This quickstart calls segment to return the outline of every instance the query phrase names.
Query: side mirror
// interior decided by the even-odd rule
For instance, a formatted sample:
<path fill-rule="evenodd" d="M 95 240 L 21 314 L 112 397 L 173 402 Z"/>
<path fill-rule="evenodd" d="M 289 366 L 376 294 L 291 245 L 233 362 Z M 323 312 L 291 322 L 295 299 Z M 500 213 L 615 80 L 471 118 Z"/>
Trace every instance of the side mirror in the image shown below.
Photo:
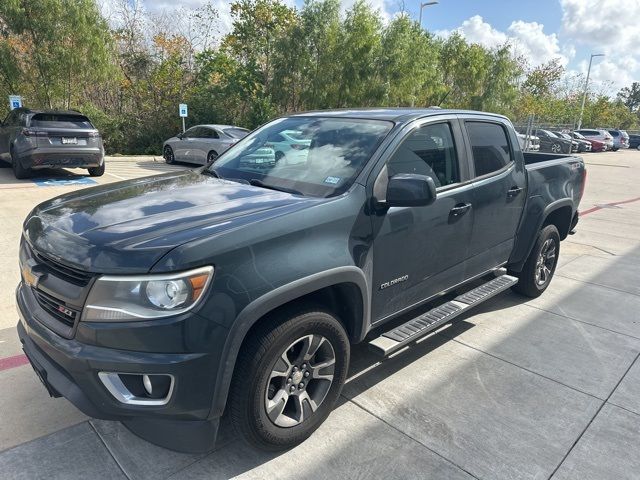
<path fill-rule="evenodd" d="M 436 198 L 436 187 L 434 181 L 430 176 L 415 174 L 397 174 L 390 178 L 388 182 L 386 197 L 386 206 L 426 206 L 434 202 Z"/>
<path fill-rule="evenodd" d="M 176 135 L 177 138 L 181 140 L 183 139 L 183 133 L 180 133 Z"/>

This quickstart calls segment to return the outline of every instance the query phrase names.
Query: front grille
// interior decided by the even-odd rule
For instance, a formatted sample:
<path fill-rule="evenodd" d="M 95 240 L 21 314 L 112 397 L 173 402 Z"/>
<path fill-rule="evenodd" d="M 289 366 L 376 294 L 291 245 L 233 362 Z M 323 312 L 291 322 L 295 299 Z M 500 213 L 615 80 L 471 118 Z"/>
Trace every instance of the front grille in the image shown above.
<path fill-rule="evenodd" d="M 70 283 L 80 286 L 87 286 L 93 275 L 93 274 L 75 269 L 64 265 L 32 250 L 33 257 L 40 263 L 46 266 L 46 268 L 50 270 L 57 276 Z"/>
<path fill-rule="evenodd" d="M 50 295 L 49 295 L 38 289 L 32 289 L 36 299 L 40 306 L 55 318 L 69 327 L 73 328 L 80 314 L 80 312 L 74 309 L 70 308 L 63 302 Z"/>

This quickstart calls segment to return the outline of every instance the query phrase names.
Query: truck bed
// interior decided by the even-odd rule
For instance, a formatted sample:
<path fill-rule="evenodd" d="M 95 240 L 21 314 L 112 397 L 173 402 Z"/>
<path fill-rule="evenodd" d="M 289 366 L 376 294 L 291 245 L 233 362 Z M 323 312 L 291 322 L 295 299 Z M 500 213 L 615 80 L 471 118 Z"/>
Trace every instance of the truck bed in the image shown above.
<path fill-rule="evenodd" d="M 580 159 L 580 157 L 568 154 L 538 153 L 540 152 L 523 152 L 524 159 L 525 165 L 529 165 L 555 160 L 572 160 L 576 161 Z"/>

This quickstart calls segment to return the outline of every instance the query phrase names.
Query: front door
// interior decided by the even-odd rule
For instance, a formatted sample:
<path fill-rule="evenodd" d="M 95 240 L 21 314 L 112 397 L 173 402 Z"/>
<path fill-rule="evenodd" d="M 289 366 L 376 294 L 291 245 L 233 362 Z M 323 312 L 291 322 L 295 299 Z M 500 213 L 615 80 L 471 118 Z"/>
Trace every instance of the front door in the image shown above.
<path fill-rule="evenodd" d="M 373 217 L 374 241 L 373 294 L 372 307 L 373 321 L 377 322 L 459 283 L 465 279 L 465 266 L 472 229 L 474 213 L 472 206 L 472 185 L 467 181 L 466 150 L 456 149 L 456 145 L 463 145 L 460 125 L 455 117 L 447 121 L 429 121 L 419 124 L 405 136 L 388 160 L 380 175 L 392 176 L 401 173 L 413 173 L 431 176 L 437 187 L 437 198 L 431 205 L 420 207 L 391 207 L 386 212 Z"/>
<path fill-rule="evenodd" d="M 506 262 L 512 250 L 516 234 L 526 199 L 526 172 L 524 168 L 524 160 L 519 149 L 514 149 L 517 139 L 508 127 L 500 122 L 465 120 L 464 124 L 468 137 L 468 142 L 472 159 L 474 222 L 470 245 L 468 267 L 473 275 L 482 273 Z M 516 151 L 520 158 L 516 163 Z"/>

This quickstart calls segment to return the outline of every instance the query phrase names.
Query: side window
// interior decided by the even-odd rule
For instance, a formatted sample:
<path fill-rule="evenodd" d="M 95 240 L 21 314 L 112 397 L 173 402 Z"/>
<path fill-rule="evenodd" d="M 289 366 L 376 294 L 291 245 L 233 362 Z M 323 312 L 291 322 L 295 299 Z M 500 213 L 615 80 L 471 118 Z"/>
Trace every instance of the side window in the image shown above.
<path fill-rule="evenodd" d="M 424 126 L 411 133 L 404 139 L 387 164 L 388 177 L 402 173 L 410 173 L 431 176 L 437 187 L 454 184 L 460 182 L 459 165 L 450 125 L 446 122 Z"/>
<path fill-rule="evenodd" d="M 505 129 L 501 125 L 493 123 L 468 121 L 470 122 L 465 122 L 472 150 L 476 178 L 502 169 L 513 161 L 510 148 Z"/>
<path fill-rule="evenodd" d="M 214 129 L 206 127 L 201 127 L 200 138 L 216 139 L 220 137 L 218 134 Z"/>
<path fill-rule="evenodd" d="M 197 133 L 198 127 L 192 127 L 192 128 L 185 130 L 187 131 L 183 134 L 183 138 L 195 138 L 197 137 Z"/>

